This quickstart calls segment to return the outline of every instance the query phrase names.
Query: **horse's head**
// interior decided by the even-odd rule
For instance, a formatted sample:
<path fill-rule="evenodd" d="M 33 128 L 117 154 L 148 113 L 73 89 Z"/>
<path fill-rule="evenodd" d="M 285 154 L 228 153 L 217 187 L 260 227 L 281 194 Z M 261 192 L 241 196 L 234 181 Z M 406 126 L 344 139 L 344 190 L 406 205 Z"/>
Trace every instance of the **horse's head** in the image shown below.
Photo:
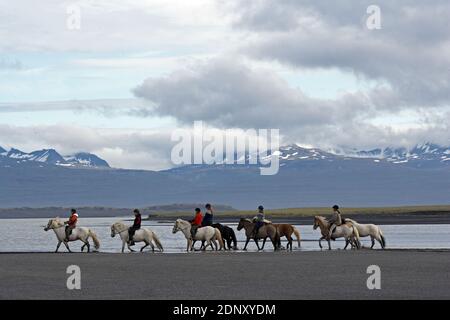
<path fill-rule="evenodd" d="M 238 232 L 239 231 L 242 230 L 247 222 L 249 222 L 249 220 L 244 218 L 241 218 L 237 227 Z"/>
<path fill-rule="evenodd" d="M 324 218 L 320 216 L 315 216 L 314 218 L 314 222 L 313 229 L 315 230 L 319 227 L 320 227 L 321 224 L 323 224 L 323 220 Z"/>
<path fill-rule="evenodd" d="M 111 237 L 115 237 L 116 233 L 116 231 L 115 224 L 113 224 L 110 229 L 111 229 Z"/>
<path fill-rule="evenodd" d="M 58 218 L 51 219 L 49 220 L 47 225 L 44 229 L 44 231 L 46 231 L 57 228 L 58 227 L 61 225 L 59 218 L 57 217 Z"/>
<path fill-rule="evenodd" d="M 180 229 L 181 219 L 177 219 L 174 224 L 172 232 L 173 234 L 177 233 L 177 232 L 182 229 Z"/>
<path fill-rule="evenodd" d="M 120 222 L 115 222 L 111 227 L 111 237 L 115 237 L 116 234 L 121 232 L 125 230 L 125 226 L 124 224 Z"/>

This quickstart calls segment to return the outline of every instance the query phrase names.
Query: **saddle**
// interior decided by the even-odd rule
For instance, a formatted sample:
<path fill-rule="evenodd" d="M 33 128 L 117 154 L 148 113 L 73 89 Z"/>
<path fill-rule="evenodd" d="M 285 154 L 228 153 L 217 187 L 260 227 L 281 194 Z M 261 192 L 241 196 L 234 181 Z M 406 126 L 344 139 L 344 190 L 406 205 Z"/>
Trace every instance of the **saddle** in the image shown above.
<path fill-rule="evenodd" d="M 75 228 L 70 228 L 69 231 L 68 235 L 70 236 L 72 233 L 74 229 Z M 66 233 L 68 228 L 69 228 L 68 224 L 65 228 Z"/>

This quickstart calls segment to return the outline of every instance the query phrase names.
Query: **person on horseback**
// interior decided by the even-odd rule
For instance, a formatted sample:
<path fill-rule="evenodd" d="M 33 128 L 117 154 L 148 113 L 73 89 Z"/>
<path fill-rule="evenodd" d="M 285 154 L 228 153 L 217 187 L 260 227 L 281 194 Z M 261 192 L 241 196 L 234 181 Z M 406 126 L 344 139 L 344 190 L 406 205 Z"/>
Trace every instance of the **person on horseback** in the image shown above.
<path fill-rule="evenodd" d="M 253 236 L 255 239 L 260 229 L 264 224 L 265 216 L 264 212 L 264 208 L 261 204 L 258 208 L 258 213 L 253 219 L 253 221 L 255 224 L 253 231 Z"/>
<path fill-rule="evenodd" d="M 136 231 L 140 229 L 141 227 L 141 215 L 139 210 L 137 209 L 133 210 L 135 217 L 133 224 L 128 230 L 129 235 L 129 239 L 128 241 L 130 245 L 134 245 L 133 237 Z"/>
<path fill-rule="evenodd" d="M 339 206 L 338 205 L 334 205 L 332 208 L 333 210 L 333 214 L 331 218 L 328 221 L 330 225 L 330 229 L 329 231 L 328 238 L 331 238 L 331 236 L 337 226 L 340 226 L 342 223 L 342 219 L 341 214 L 339 210 Z"/>
<path fill-rule="evenodd" d="M 67 242 L 69 241 L 69 237 L 72 232 L 72 230 L 76 228 L 76 224 L 78 219 L 78 215 L 76 209 L 71 209 L 71 213 L 70 217 L 68 221 L 64 222 L 64 224 L 68 226 L 65 227 L 65 240 L 63 241 Z"/>
<path fill-rule="evenodd" d="M 193 239 L 198 229 L 198 228 L 202 226 L 203 214 L 202 216 L 201 210 L 200 208 L 196 208 L 195 211 L 196 212 L 195 215 L 194 219 L 190 220 L 191 226 L 191 235 Z"/>
<path fill-rule="evenodd" d="M 203 227 L 207 226 L 211 226 L 213 223 L 213 209 L 211 205 L 212 204 L 207 203 L 205 206 L 206 210 L 205 214 L 203 218 L 201 226 Z"/>

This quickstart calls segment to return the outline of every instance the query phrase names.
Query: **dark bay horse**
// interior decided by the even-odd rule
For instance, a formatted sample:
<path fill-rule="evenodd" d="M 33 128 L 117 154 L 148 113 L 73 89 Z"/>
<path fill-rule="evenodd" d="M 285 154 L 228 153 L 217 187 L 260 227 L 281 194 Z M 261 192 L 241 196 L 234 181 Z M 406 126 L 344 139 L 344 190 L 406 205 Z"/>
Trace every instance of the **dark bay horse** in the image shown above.
<path fill-rule="evenodd" d="M 258 233 L 255 238 L 253 234 L 255 224 L 251 220 L 242 218 L 239 222 L 237 229 L 239 231 L 245 228 L 245 233 L 247 238 L 245 246 L 243 250 L 245 250 L 250 240 L 253 239 L 258 247 L 258 251 L 263 249 L 259 247 L 258 239 L 263 239 L 270 238 L 273 245 L 275 252 L 278 248 L 279 238 L 278 234 L 277 229 L 273 224 L 265 224 L 259 228 Z"/>
<path fill-rule="evenodd" d="M 221 233 L 224 244 L 224 248 L 225 250 L 229 250 L 234 249 L 232 250 L 237 250 L 237 239 L 235 233 L 233 229 L 225 225 L 218 223 L 217 223 L 210 225 L 214 228 L 218 229 Z M 192 248 L 194 248 L 194 245 L 196 241 L 194 240 Z M 204 243 L 202 240 L 202 247 Z"/>
<path fill-rule="evenodd" d="M 212 227 L 217 228 L 221 232 L 222 238 L 224 242 L 224 248 L 229 250 L 234 249 L 232 250 L 237 250 L 237 239 L 235 233 L 233 229 L 225 225 L 223 225 L 219 223 L 216 223 L 212 225 Z"/>

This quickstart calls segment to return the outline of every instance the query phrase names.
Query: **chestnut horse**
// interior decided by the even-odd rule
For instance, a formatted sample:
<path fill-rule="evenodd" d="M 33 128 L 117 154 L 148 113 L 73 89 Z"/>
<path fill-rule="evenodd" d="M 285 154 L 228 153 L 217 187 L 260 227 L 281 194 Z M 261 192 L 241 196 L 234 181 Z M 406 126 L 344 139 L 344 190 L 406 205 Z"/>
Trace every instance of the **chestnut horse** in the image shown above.
<path fill-rule="evenodd" d="M 286 248 L 287 250 L 291 250 L 292 252 L 292 245 L 293 239 L 292 234 L 294 234 L 296 238 L 298 243 L 298 247 L 301 248 L 301 238 L 300 233 L 296 227 L 290 224 L 272 224 L 277 228 L 278 236 L 278 247 L 281 248 L 281 239 L 282 237 L 286 237 L 288 244 Z M 267 238 L 264 238 L 261 250 L 264 249 L 265 243 Z"/>

